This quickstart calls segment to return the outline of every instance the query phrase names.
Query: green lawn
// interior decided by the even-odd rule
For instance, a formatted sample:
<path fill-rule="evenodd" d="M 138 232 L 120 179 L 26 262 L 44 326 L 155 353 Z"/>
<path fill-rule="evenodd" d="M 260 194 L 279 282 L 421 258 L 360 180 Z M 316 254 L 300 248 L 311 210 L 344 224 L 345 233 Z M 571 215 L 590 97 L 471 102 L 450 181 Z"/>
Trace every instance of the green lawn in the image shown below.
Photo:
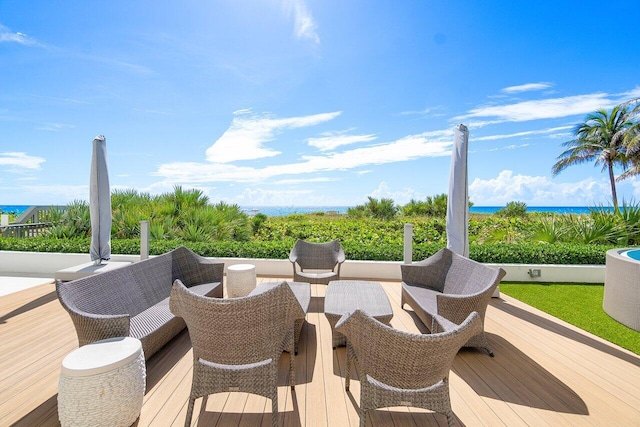
<path fill-rule="evenodd" d="M 540 284 L 500 283 L 500 291 L 506 294 L 591 333 L 636 353 L 640 355 L 640 333 L 621 324 L 606 314 L 602 307 L 604 288 L 603 284 L 558 284 L 554 283 Z"/>

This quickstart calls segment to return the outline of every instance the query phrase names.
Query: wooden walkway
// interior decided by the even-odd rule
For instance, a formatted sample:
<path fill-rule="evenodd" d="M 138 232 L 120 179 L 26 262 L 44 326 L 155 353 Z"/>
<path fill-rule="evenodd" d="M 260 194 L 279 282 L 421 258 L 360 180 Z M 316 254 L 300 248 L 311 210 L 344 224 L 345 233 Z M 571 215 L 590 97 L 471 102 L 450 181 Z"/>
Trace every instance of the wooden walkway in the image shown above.
<path fill-rule="evenodd" d="M 492 359 L 485 352 L 463 349 L 456 358 L 450 378 L 453 410 L 460 426 L 640 426 L 640 357 L 503 295 L 501 299 L 493 299 L 487 313 L 486 329 L 496 357 Z M 78 345 L 72 322 L 57 300 L 53 284 L 45 284 L 0 298 L 0 426 L 59 425 L 57 417 L 57 386 L 62 358 Z M 358 426 L 359 383 L 352 380 L 351 393 L 344 392 L 345 349 L 332 350 L 330 328 L 323 312 L 325 286 L 313 286 L 311 304 L 296 360 L 297 385 L 293 393 L 287 385 L 288 354 L 284 353 L 281 359 L 279 398 L 280 424 L 287 426 Z M 191 383 L 192 356 L 188 333 L 184 331 L 147 362 L 147 390 L 138 426 L 180 426 L 184 424 L 186 405 Z M 196 401 L 193 426 L 269 426 L 271 421 L 271 403 L 266 398 L 240 393 L 210 395 L 203 409 L 201 398 Z M 370 419 L 371 426 L 446 426 L 446 417 L 415 408 L 402 407 L 377 410 Z M 411 311 L 400 309 L 400 283 L 386 282 L 382 284 L 388 294 L 394 310 L 393 327 L 416 332 L 422 327 Z"/>

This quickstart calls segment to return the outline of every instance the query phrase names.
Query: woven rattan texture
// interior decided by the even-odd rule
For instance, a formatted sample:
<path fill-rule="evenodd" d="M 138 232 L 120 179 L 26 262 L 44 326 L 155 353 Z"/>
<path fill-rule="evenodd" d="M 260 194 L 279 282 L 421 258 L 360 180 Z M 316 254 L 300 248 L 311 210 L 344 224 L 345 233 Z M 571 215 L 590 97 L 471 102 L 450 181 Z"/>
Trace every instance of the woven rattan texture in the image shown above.
<path fill-rule="evenodd" d="M 481 321 L 477 313 L 470 314 L 461 325 L 449 331 L 438 334 L 413 334 L 393 329 L 359 310 L 351 314 L 344 315 L 335 328 L 348 338 L 345 386 L 349 391 L 350 379 L 350 366 L 353 361 L 357 364 L 361 388 L 360 395 L 360 427 L 366 426 L 367 411 L 371 409 L 399 406 L 410 406 L 423 408 L 447 415 L 448 426 L 454 426 L 454 421 L 449 392 L 449 372 L 455 356 L 463 344 L 472 336 L 477 334 L 481 329 Z"/>
<path fill-rule="evenodd" d="M 123 336 L 131 336 L 142 341 L 145 356 L 149 358 L 158 350 L 185 327 L 184 321 L 175 318 L 169 311 L 168 300 L 173 280 L 181 278 L 187 286 L 198 286 L 199 292 L 218 297 L 222 297 L 223 264 L 213 262 L 192 252 L 188 248 L 181 247 L 171 252 L 107 272 L 68 282 L 56 281 L 56 289 L 59 300 L 70 316 L 76 329 L 80 345 L 108 338 Z"/>
<path fill-rule="evenodd" d="M 293 269 L 293 281 L 308 282 L 314 284 L 327 284 L 333 280 L 339 280 L 340 276 L 340 268 L 345 259 L 343 248 L 337 240 L 325 243 L 313 243 L 302 240 L 298 240 L 295 244 L 290 253 L 289 259 L 292 263 Z"/>
<path fill-rule="evenodd" d="M 402 284 L 401 305 L 408 304 L 427 327 L 433 332 L 439 332 L 439 324 L 433 319 L 436 314 L 456 324 L 460 324 L 472 312 L 477 312 L 483 324 L 488 303 L 500 281 L 505 276 L 505 271 L 487 266 L 457 254 L 445 248 L 425 260 L 412 264 L 401 264 Z M 469 339 L 465 346 L 484 348 L 493 356 L 483 329 L 477 335 Z"/>
<path fill-rule="evenodd" d="M 195 399 L 216 393 L 233 391 L 248 392 L 272 399 L 272 424 L 278 426 L 277 370 L 279 357 L 284 349 L 293 354 L 293 323 L 305 315 L 290 287 L 284 283 L 257 295 L 227 299 L 208 298 L 191 293 L 180 281 L 175 280 L 171 294 L 170 303 L 171 312 L 185 319 L 193 347 L 193 377 L 185 425 L 190 425 Z M 290 354 L 290 386 L 295 387 L 295 357 Z"/>

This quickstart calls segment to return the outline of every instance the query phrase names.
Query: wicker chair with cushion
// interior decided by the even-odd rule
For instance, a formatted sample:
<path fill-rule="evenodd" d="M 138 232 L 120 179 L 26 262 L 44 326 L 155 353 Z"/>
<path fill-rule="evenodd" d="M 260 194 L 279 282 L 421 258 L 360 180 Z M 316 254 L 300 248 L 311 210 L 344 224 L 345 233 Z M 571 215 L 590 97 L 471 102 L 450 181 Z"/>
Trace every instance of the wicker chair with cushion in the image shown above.
<path fill-rule="evenodd" d="M 278 426 L 278 361 L 283 350 L 290 351 L 290 386 L 295 387 L 293 326 L 296 319 L 305 315 L 290 287 L 285 283 L 253 296 L 227 299 L 218 299 L 194 294 L 177 279 L 171 291 L 170 308 L 175 315 L 183 318 L 187 325 L 193 348 L 193 376 L 185 426 L 190 425 L 196 398 L 216 393 L 235 391 L 257 394 L 272 399 L 272 425 Z"/>
<path fill-rule="evenodd" d="M 345 257 L 341 244 L 336 240 L 325 243 L 313 243 L 302 240 L 298 240 L 295 244 L 290 253 L 289 259 L 292 263 L 293 267 L 293 281 L 306 282 L 314 284 L 328 284 L 331 280 L 340 280 L 340 270 L 341 264 L 345 261 Z M 298 266 L 299 270 L 295 267 Z"/>
<path fill-rule="evenodd" d="M 455 356 L 463 344 L 471 337 L 481 331 L 481 320 L 477 313 L 471 313 L 462 323 L 445 332 L 434 334 L 414 334 L 394 329 L 358 310 L 351 314 L 344 315 L 335 327 L 348 338 L 347 359 L 345 385 L 348 392 L 350 383 L 350 367 L 353 360 L 356 364 L 361 385 L 360 398 L 360 426 L 365 427 L 368 410 L 387 407 L 402 406 L 418 407 L 445 414 L 449 426 L 455 425 L 449 393 L 449 372 Z"/>
<path fill-rule="evenodd" d="M 408 304 L 427 327 L 433 332 L 444 329 L 447 322 L 434 322 L 434 314 L 439 315 L 456 324 L 460 324 L 471 312 L 477 311 L 483 323 L 488 303 L 498 284 L 505 274 L 503 269 L 489 267 L 444 248 L 425 260 L 416 263 L 401 265 L 402 282 L 401 305 Z M 485 348 L 493 358 L 493 353 L 482 329 L 477 335 L 472 337 L 464 346 Z"/>

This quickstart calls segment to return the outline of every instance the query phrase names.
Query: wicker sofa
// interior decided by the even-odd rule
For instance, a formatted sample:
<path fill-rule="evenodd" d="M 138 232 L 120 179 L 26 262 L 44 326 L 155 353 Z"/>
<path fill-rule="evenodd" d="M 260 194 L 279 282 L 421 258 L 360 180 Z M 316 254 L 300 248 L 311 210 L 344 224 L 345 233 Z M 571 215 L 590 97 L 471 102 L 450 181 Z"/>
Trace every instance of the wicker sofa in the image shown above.
<path fill-rule="evenodd" d="M 192 292 L 202 295 L 221 298 L 223 294 L 223 272 L 224 264 L 212 261 L 198 255 L 183 246 L 173 251 L 111 271 L 67 282 L 56 281 L 56 289 L 59 300 L 70 315 L 76 329 L 80 345 L 111 337 L 130 336 L 141 340 L 145 357 L 149 358 L 165 344 L 186 327 L 184 320 L 173 315 L 169 309 L 169 298 L 174 280 L 179 278 Z"/>
<path fill-rule="evenodd" d="M 419 318 L 432 333 L 444 331 L 464 321 L 471 312 L 477 311 L 483 324 L 488 303 L 496 288 L 505 274 L 504 269 L 489 267 L 444 248 L 430 257 L 417 263 L 401 265 L 402 284 L 401 305 L 408 304 Z M 464 346 L 485 348 L 490 356 L 494 357 L 483 330 L 468 341 Z M 442 316 L 437 319 L 435 315 Z"/>

